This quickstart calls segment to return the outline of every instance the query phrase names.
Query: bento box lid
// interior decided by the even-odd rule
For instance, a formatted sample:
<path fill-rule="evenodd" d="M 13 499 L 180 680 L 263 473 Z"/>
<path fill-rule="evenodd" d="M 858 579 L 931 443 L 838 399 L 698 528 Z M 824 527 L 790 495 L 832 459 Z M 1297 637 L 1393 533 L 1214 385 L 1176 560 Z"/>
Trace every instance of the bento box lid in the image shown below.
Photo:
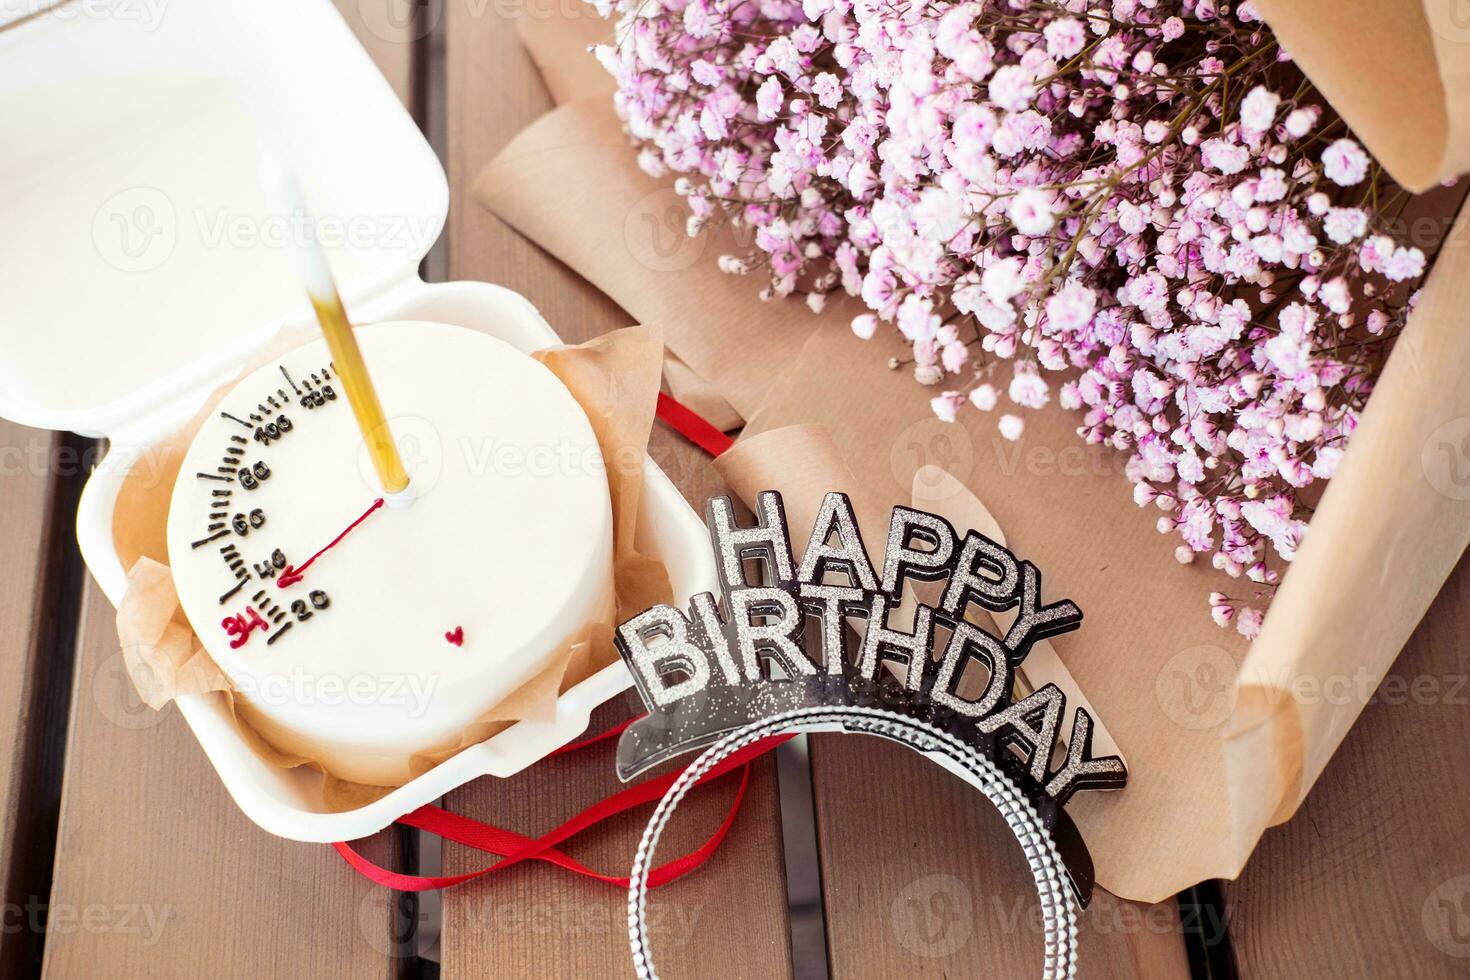
<path fill-rule="evenodd" d="M 442 167 L 410 116 L 328 0 L 74 0 L 0 25 L 0 195 L 0 416 L 25 424 L 101 435 L 231 373 L 284 324 L 311 315 L 289 253 L 295 242 L 314 239 L 324 246 L 348 309 L 411 277 L 445 224 L 449 191 Z M 261 146 L 270 145 L 297 170 L 316 223 L 272 212 L 258 176 Z"/>

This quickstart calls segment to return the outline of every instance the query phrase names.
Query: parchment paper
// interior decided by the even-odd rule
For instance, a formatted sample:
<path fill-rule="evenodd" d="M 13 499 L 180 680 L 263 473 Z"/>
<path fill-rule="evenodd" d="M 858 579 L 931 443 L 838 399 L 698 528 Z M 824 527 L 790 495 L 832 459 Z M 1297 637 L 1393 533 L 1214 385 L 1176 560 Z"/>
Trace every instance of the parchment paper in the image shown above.
<path fill-rule="evenodd" d="M 612 628 L 628 612 L 671 599 L 669 580 L 661 561 L 639 553 L 634 544 L 647 442 L 652 425 L 663 347 L 654 330 L 632 326 L 575 347 L 554 348 L 534 355 L 564 382 L 592 421 L 606 465 L 614 519 L 614 580 L 617 608 L 609 608 L 543 670 L 465 729 L 454 743 L 410 756 L 410 771 L 415 776 L 520 720 L 553 718 L 558 695 L 618 658 L 612 644 Z M 156 709 L 179 696 L 219 691 L 227 696 L 238 728 L 261 756 L 284 768 L 312 765 L 326 775 L 326 799 L 336 809 L 351 809 L 384 794 L 388 789 L 338 781 L 315 760 L 277 752 L 237 713 L 228 679 L 199 643 L 181 609 L 167 563 L 166 522 L 174 478 L 195 432 L 232 385 L 220 387 L 192 423 L 141 453 L 146 466 L 135 466 L 120 490 L 114 516 L 114 543 L 129 574 L 129 586 L 118 611 L 118 629 L 127 668 L 143 701 Z M 284 336 L 246 372 L 315 337 L 313 330 L 296 330 Z"/>

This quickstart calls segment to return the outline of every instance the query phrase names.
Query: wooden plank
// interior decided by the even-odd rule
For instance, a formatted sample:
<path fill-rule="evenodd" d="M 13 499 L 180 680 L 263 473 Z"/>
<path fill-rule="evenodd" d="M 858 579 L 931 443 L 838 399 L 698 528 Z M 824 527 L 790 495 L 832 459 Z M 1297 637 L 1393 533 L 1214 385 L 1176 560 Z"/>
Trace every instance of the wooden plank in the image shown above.
<path fill-rule="evenodd" d="M 467 188 L 477 172 L 511 136 L 551 106 L 548 97 L 516 38 L 513 22 L 476 5 L 454 3 L 447 10 L 448 152 L 452 207 L 449 223 L 450 278 L 483 279 L 516 289 L 533 301 L 566 341 L 577 342 L 631 322 L 623 312 L 565 268 L 470 202 Z M 445 893 L 441 953 L 444 978 L 631 975 L 622 891 L 532 864 Z M 784 878 L 773 765 L 762 761 L 737 824 L 716 858 L 698 873 L 653 894 L 654 942 L 659 964 L 669 976 L 786 976 L 790 973 Z M 540 833 L 617 789 L 610 746 L 546 762 L 510 780 L 483 779 L 450 795 L 449 809 L 531 834 Z M 568 849 L 592 868 L 626 875 L 634 846 L 649 812 L 646 808 L 578 838 Z M 719 488 L 706 459 L 671 433 L 657 428 L 650 451 L 690 500 L 698 502 Z M 660 853 L 672 856 L 703 838 L 715 827 L 729 802 L 733 784 L 699 792 L 681 808 Z M 485 865 L 486 855 L 448 845 L 444 860 L 446 874 Z M 606 725 L 628 714 L 631 700 L 600 710 L 593 725 Z"/>
<path fill-rule="evenodd" d="M 1268 831 L 1238 881 L 1225 885 L 1233 951 L 1241 977 L 1441 977 L 1470 972 L 1470 841 L 1465 814 L 1470 810 L 1470 725 L 1466 725 L 1470 670 L 1470 558 L 1465 558 L 1450 577 L 1388 676 L 1296 815 L 1286 825 Z M 1352 692 L 1364 682 L 1349 676 L 1339 682 Z"/>
<path fill-rule="evenodd" d="M 332 0 L 337 8 L 403 103 L 409 106 L 413 84 L 415 46 L 433 27 L 437 6 L 413 0 Z"/>
<path fill-rule="evenodd" d="M 1039 902 L 1022 852 L 997 812 L 968 785 L 901 746 L 862 736 L 820 735 L 811 738 L 813 781 L 831 974 L 834 978 L 933 976 L 1025 977 L 1038 975 L 1044 962 Z M 1172 903 L 1146 907 L 1098 891 L 1090 908 L 1079 915 L 1081 977 L 1186 978 L 1189 973 L 1177 911 Z"/>
<path fill-rule="evenodd" d="M 0 974 L 14 976 L 29 968 L 41 946 L 41 935 L 10 911 L 44 899 L 44 885 L 49 872 L 47 857 L 55 827 L 46 806 L 43 768 L 45 725 L 42 715 L 51 683 L 57 680 L 47 643 L 57 624 L 57 604 L 46 600 L 57 589 L 56 565 L 48 560 L 49 546 L 56 533 L 62 440 L 53 434 L 0 421 L 0 554 L 5 555 L 6 573 L 0 580 L 0 736 L 0 870 L 6 914 L 0 927 Z M 68 458 L 73 468 L 80 464 L 74 455 Z"/>
<path fill-rule="evenodd" d="M 256 827 L 235 805 L 174 707 L 156 713 L 139 702 L 122 665 L 111 605 L 90 580 L 84 595 L 58 845 L 46 940 L 45 976 L 256 977 L 313 976 L 392 977 L 413 952 L 403 946 L 403 928 L 392 929 L 391 894 L 356 875 L 329 846 L 281 840 Z M 394 862 L 393 832 L 384 832 L 361 845 L 377 862 Z"/>

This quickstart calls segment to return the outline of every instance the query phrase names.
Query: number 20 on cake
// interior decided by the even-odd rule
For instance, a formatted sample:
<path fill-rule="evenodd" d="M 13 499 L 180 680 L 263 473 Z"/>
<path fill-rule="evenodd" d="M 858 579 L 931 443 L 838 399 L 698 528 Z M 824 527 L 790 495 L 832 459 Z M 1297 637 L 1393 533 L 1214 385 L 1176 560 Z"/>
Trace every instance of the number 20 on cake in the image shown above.
<path fill-rule="evenodd" d="M 416 774 L 412 760 L 458 748 L 462 733 L 565 653 L 591 622 L 612 617 L 612 518 L 606 478 L 593 429 L 575 399 L 549 369 L 498 339 L 464 328 L 428 322 L 386 322 L 352 330 L 373 383 L 349 399 L 352 370 L 324 339 L 308 344 L 245 376 L 205 421 L 189 449 L 172 494 L 167 546 L 182 609 L 206 650 L 230 680 L 239 716 L 279 752 L 309 758 L 340 779 L 379 786 L 401 785 Z M 388 437 L 381 421 L 374 430 L 353 417 L 374 388 L 392 416 L 402 470 L 385 481 L 369 444 Z"/>

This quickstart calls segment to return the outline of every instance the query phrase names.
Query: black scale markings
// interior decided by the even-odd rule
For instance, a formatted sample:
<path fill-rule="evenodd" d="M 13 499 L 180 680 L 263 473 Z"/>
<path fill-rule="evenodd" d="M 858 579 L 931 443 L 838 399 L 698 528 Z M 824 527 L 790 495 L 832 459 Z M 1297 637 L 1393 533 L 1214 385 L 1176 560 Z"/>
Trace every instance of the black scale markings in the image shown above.
<path fill-rule="evenodd" d="M 247 468 L 242 461 L 251 439 L 232 432 L 220 458 L 222 465 L 216 468 L 216 473 L 197 472 L 198 479 L 235 484 Z M 235 487 L 211 489 L 211 509 L 208 514 L 207 536 L 192 543 L 191 548 L 196 549 L 230 535 L 232 531 L 227 508 L 232 501 Z M 257 411 L 247 413 L 249 421 L 222 410 L 220 416 L 236 423 L 253 433 L 268 421 L 269 416 L 291 406 L 292 398 L 283 387 L 279 387 L 256 406 Z M 219 547 L 220 555 L 233 580 L 232 586 L 218 597 L 222 607 L 239 594 L 252 580 L 251 570 L 234 542 Z M 252 596 L 252 601 L 273 627 L 265 642 L 270 645 L 292 628 L 287 611 L 271 599 L 266 589 L 259 589 Z M 311 383 L 303 380 L 299 385 L 283 365 L 280 372 L 297 396 L 310 392 L 331 378 L 330 363 L 318 372 L 311 372 Z M 263 578 L 274 578 L 274 564 L 269 558 L 265 563 L 271 574 L 262 573 Z"/>

